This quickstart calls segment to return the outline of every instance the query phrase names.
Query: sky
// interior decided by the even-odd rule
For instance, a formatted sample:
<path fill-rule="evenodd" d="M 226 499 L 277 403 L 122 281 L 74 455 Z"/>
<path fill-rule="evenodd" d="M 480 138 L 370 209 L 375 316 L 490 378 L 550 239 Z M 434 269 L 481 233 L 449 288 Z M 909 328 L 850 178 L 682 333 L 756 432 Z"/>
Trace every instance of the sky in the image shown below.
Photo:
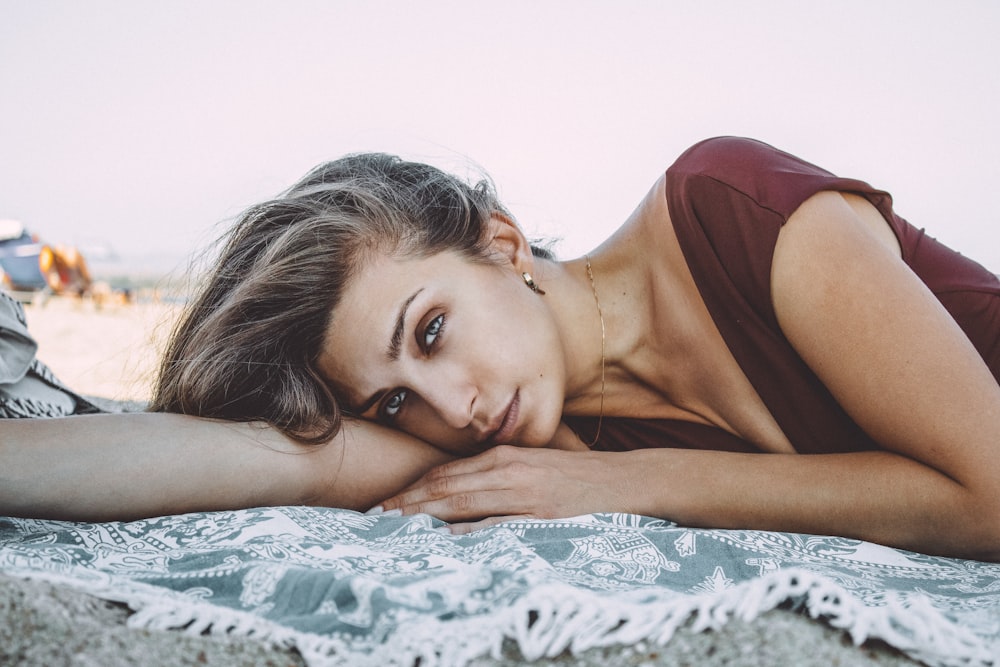
<path fill-rule="evenodd" d="M 245 207 L 279 193 L 316 164 L 349 152 L 378 150 L 426 161 L 465 175 L 490 174 L 509 208 L 530 234 L 559 239 L 557 253 L 568 258 L 587 252 L 621 224 L 659 175 L 686 148 L 704 137 L 731 134 L 755 137 L 847 177 L 859 178 L 893 193 L 897 212 L 954 248 L 1000 272 L 1000 207 L 993 200 L 1000 182 L 1000 4 L 991 0 L 841 0 L 837 2 L 704 0 L 382 2 L 126 0 L 0 0 L 0 218 L 17 218 L 47 241 L 79 245 L 94 254 L 113 248 L 122 267 L 183 271 L 188 257 L 216 239 Z"/>

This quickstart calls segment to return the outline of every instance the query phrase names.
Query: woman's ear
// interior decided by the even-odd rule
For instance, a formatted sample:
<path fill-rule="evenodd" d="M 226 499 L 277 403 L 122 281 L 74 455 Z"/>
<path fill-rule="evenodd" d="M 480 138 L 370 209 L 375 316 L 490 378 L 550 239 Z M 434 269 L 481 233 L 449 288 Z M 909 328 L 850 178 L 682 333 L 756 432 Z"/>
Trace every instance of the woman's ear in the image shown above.
<path fill-rule="evenodd" d="M 508 216 L 502 213 L 494 212 L 489 220 L 490 247 L 491 253 L 501 259 L 510 262 L 517 272 L 531 271 L 534 265 L 534 257 L 532 253 L 530 244 L 520 227 Z"/>

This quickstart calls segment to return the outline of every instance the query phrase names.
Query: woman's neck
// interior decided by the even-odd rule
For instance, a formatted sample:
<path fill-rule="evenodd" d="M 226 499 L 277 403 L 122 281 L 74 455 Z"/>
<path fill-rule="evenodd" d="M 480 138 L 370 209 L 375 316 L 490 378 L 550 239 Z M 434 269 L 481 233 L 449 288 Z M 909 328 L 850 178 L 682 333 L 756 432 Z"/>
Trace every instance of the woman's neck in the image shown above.
<path fill-rule="evenodd" d="M 605 403 L 611 393 L 619 394 L 622 375 L 618 370 L 624 366 L 620 363 L 630 355 L 635 346 L 639 312 L 643 310 L 637 290 L 621 289 L 621 282 L 630 279 L 596 254 L 564 262 L 546 262 L 537 270 L 547 291 L 546 298 L 562 340 L 566 374 L 564 408 L 566 414 L 599 415 L 603 393 Z M 590 276 L 586 268 L 590 261 Z"/>
<path fill-rule="evenodd" d="M 566 262 L 546 262 L 544 271 L 553 273 L 545 282 L 557 290 L 549 304 L 564 342 L 566 373 L 564 414 L 599 416 L 603 395 L 604 416 L 673 416 L 683 405 L 693 386 L 690 359 L 697 357 L 701 331 L 690 316 L 689 290 L 684 289 L 685 264 L 678 245 L 674 242 L 662 190 L 662 182 L 658 182 L 618 231 L 588 255 Z M 589 259 L 593 282 L 586 272 Z M 602 389 L 602 357 L 604 381 Z"/>

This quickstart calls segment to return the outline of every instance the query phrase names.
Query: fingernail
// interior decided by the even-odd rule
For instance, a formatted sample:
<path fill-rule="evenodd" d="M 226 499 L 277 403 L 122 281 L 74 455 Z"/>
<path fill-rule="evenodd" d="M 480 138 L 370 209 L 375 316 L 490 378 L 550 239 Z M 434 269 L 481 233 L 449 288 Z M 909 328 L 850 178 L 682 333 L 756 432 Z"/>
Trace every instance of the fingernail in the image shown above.
<path fill-rule="evenodd" d="M 383 514 L 384 510 L 382 505 L 376 505 L 364 513 L 367 515 L 376 515 Z"/>
<path fill-rule="evenodd" d="M 382 516 L 391 517 L 400 516 L 404 515 L 401 509 L 389 509 L 391 510 L 386 510 L 382 512 Z"/>
<path fill-rule="evenodd" d="M 450 535 L 452 534 L 451 528 L 448 526 L 440 526 L 434 528 L 435 531 L 443 534 Z"/>

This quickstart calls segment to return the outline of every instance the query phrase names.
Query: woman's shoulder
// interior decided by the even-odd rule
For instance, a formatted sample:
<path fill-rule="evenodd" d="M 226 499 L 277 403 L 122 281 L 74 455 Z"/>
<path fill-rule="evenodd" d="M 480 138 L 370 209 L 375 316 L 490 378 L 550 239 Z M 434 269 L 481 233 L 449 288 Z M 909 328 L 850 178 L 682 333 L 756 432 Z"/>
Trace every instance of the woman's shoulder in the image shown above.
<path fill-rule="evenodd" d="M 733 218 L 729 209 L 720 210 L 721 205 L 740 208 L 747 206 L 769 210 L 780 210 L 790 213 L 787 195 L 789 189 L 801 181 L 795 174 L 832 176 L 817 168 L 758 140 L 733 136 L 721 136 L 700 141 L 683 152 L 667 170 L 665 176 L 665 196 L 674 215 L 690 214 L 700 219 L 710 212 L 709 220 L 718 217 L 726 221 Z"/>
<path fill-rule="evenodd" d="M 786 158 L 798 159 L 764 142 L 751 138 L 735 136 L 717 136 L 700 141 L 683 152 L 668 169 L 669 172 L 696 173 L 712 173 L 731 167 L 744 168 L 758 166 L 763 162 Z"/>
<path fill-rule="evenodd" d="M 677 204 L 684 202 L 715 202 L 721 199 L 737 201 L 776 213 L 785 219 L 813 194 L 823 190 L 834 190 L 858 192 L 866 196 L 879 198 L 888 196 L 862 181 L 838 177 L 829 171 L 785 151 L 755 139 L 731 136 L 722 136 L 701 141 L 684 152 L 666 171 L 667 198 Z"/>
<path fill-rule="evenodd" d="M 678 176 L 705 176 L 738 186 L 769 175 L 800 176 L 835 178 L 832 173 L 785 151 L 759 140 L 735 136 L 719 136 L 698 142 L 682 153 L 666 172 Z"/>
<path fill-rule="evenodd" d="M 609 241 L 610 245 L 627 246 L 630 253 L 640 248 L 645 252 L 664 253 L 664 242 L 670 247 L 677 246 L 675 228 L 678 221 L 683 232 L 692 222 L 713 227 L 716 222 L 729 224 L 737 220 L 747 220 L 746 215 L 735 215 L 734 207 L 747 206 L 768 208 L 768 189 L 776 189 L 764 183 L 770 165 L 782 158 L 798 159 L 758 140 L 735 136 L 719 136 L 700 141 L 684 151 L 656 182 L 626 222 Z M 720 231 L 728 236 L 728 228 Z"/>

